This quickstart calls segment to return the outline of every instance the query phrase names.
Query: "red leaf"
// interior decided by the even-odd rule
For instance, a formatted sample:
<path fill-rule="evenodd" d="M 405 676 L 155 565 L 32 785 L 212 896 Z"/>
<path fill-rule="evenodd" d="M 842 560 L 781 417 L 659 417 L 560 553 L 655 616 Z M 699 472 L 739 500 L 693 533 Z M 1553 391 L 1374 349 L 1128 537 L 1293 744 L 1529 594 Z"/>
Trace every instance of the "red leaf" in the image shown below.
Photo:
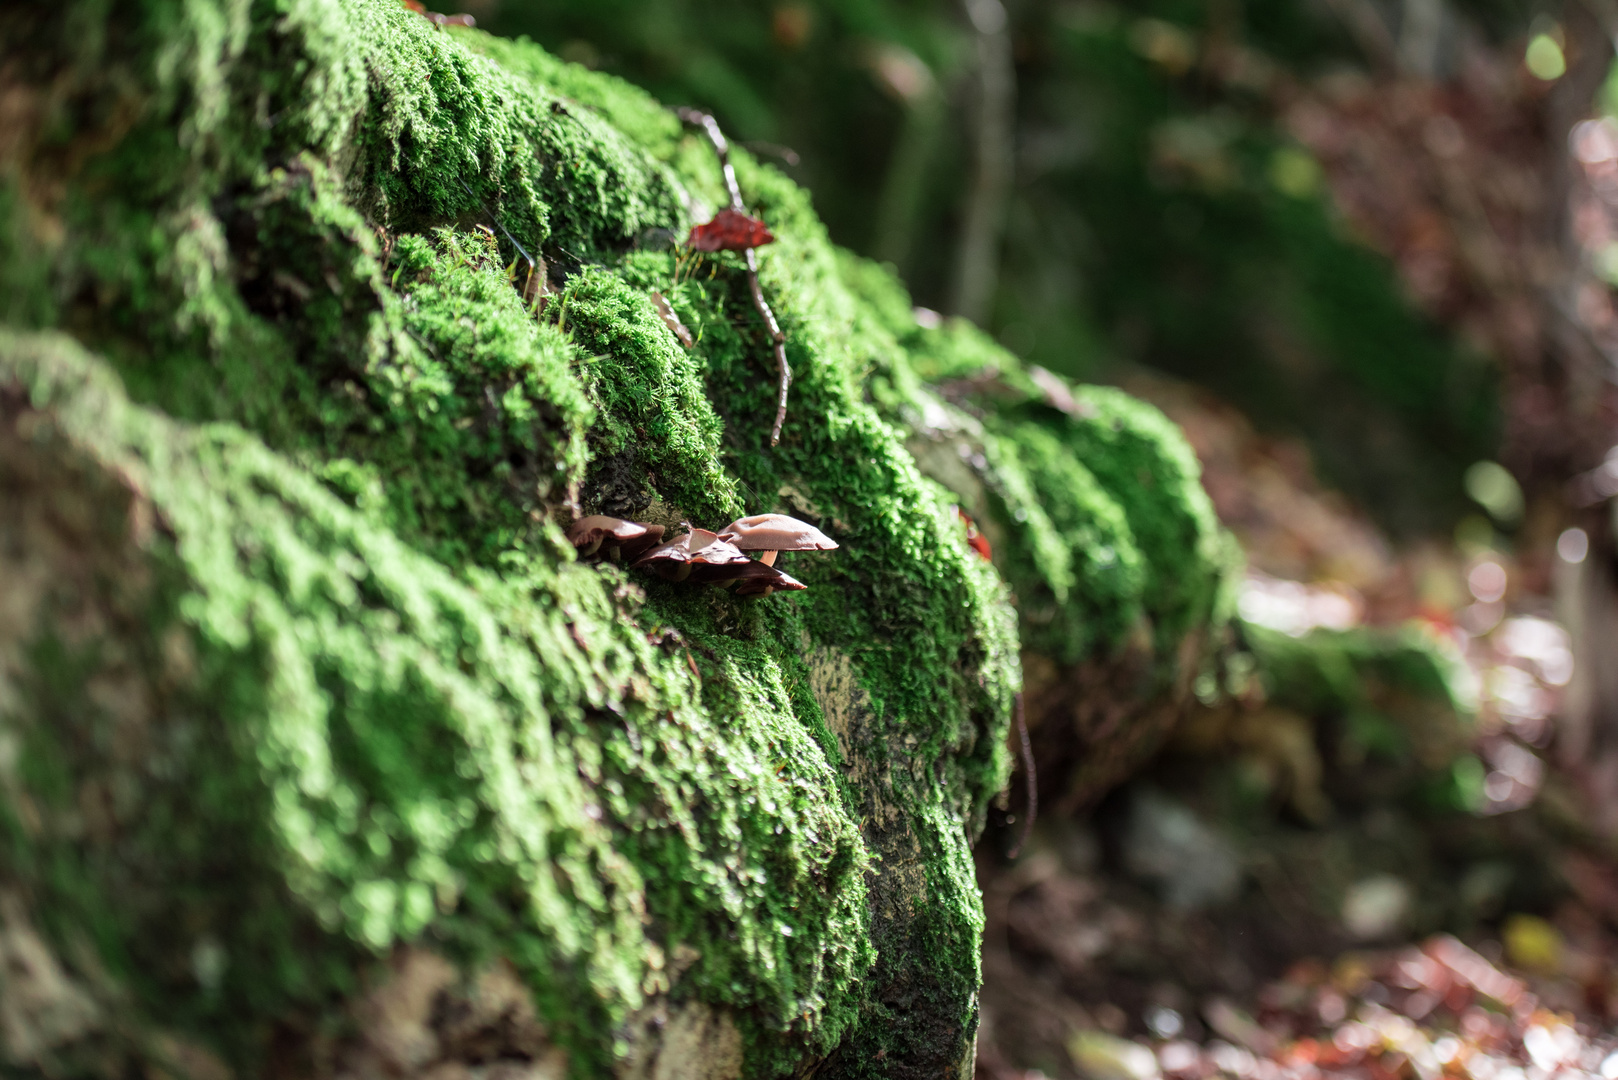
<path fill-rule="evenodd" d="M 719 211 L 709 223 L 696 226 L 690 232 L 687 243 L 693 249 L 706 252 L 723 251 L 742 251 L 773 242 L 775 238 L 762 221 L 735 210 L 727 208 Z"/>
<path fill-rule="evenodd" d="M 977 528 L 972 519 L 957 507 L 957 513 L 965 528 L 967 544 L 985 561 L 992 561 L 992 550 L 989 542 Z"/>

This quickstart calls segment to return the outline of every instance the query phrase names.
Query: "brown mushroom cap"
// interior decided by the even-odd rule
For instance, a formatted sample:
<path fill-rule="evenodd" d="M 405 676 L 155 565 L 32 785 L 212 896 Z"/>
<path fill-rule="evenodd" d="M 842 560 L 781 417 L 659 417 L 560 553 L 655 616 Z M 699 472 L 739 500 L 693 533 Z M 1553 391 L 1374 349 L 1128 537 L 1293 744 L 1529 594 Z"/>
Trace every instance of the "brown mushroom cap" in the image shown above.
<path fill-rule="evenodd" d="M 603 546 L 617 550 L 623 557 L 631 558 L 658 542 L 664 533 L 663 526 L 638 523 L 604 515 L 590 515 L 575 522 L 567 531 L 567 539 L 586 557 L 596 554 Z"/>
<path fill-rule="evenodd" d="M 774 567 L 760 562 L 750 562 L 749 566 L 757 569 L 749 572 L 740 579 L 741 583 L 736 590 L 737 596 L 768 595 L 774 591 L 803 590 L 808 586 Z"/>
<path fill-rule="evenodd" d="M 633 522 L 605 515 L 590 515 L 575 521 L 567 530 L 567 539 L 577 547 L 597 539 L 610 535 L 621 540 L 633 538 L 644 533 L 645 527 Z"/>
<path fill-rule="evenodd" d="M 751 561 L 744 553 L 707 530 L 694 529 L 647 552 L 634 561 L 633 567 L 649 569 L 670 580 L 682 581 L 690 578 L 705 583 L 734 579 L 715 573 L 721 568 Z"/>
<path fill-rule="evenodd" d="M 621 543 L 618 556 L 627 561 L 632 562 L 645 552 L 661 543 L 665 532 L 664 526 L 652 524 L 645 524 L 646 531 L 644 535 Z"/>
<path fill-rule="evenodd" d="M 605 542 L 610 539 L 619 543 L 644 536 L 647 528 L 634 522 L 605 515 L 590 515 L 576 521 L 567 529 L 567 538 L 576 548 L 587 549 L 586 554 L 591 554 Z"/>
<path fill-rule="evenodd" d="M 687 526 L 687 531 L 679 534 L 670 540 L 647 552 L 636 560 L 636 564 L 649 563 L 655 560 L 673 559 L 683 561 L 720 543 L 717 534 L 707 530 L 695 529 Z M 723 548 L 737 551 L 732 545 L 724 544 Z"/>
<path fill-rule="evenodd" d="M 633 563 L 633 567 L 647 569 L 670 581 L 689 581 L 695 584 L 728 584 L 741 582 L 736 595 L 767 595 L 774 590 L 799 590 L 808 586 L 764 562 L 751 559 L 738 547 L 709 531 L 695 528 L 647 552 Z"/>
<path fill-rule="evenodd" d="M 770 570 L 724 542 L 716 543 L 693 555 L 689 564 L 691 568 L 690 580 L 703 584 L 727 585 L 733 582 L 750 578 L 757 574 L 755 567 Z"/>
<path fill-rule="evenodd" d="M 780 514 L 762 514 L 735 520 L 718 534 L 721 539 L 744 551 L 804 551 L 837 549 L 839 545 L 814 526 L 795 518 Z"/>
<path fill-rule="evenodd" d="M 649 570 L 668 580 L 683 581 L 690 575 L 689 554 L 684 542 L 684 536 L 676 540 L 656 547 L 642 555 L 631 563 L 632 568 Z"/>
<path fill-rule="evenodd" d="M 719 534 L 709 530 L 697 528 L 685 521 L 684 526 L 688 531 L 684 535 L 688 550 L 693 554 L 703 550 L 713 545 L 720 540 Z"/>

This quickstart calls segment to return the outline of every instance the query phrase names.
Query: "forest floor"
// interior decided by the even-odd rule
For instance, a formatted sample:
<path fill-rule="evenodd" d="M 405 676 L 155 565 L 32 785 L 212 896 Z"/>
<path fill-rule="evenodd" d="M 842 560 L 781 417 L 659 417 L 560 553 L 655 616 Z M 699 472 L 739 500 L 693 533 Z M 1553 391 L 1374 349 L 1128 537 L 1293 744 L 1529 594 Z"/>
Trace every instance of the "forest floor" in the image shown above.
<path fill-rule="evenodd" d="M 1476 771 L 1474 802 L 1464 810 L 1434 804 L 1414 778 L 1432 764 L 1344 753 L 1354 718 L 1303 716 L 1248 701 L 1246 729 L 1201 705 L 1154 764 L 1081 820 L 1041 820 L 1017 860 L 1004 859 L 991 835 L 978 854 L 987 917 L 978 1080 L 1084 1077 L 1090 1080 L 1311 1080 L 1324 1074 L 1364 1080 L 1544 1080 L 1618 1073 L 1618 862 L 1588 831 L 1578 783 L 1556 768 L 1554 713 L 1571 671 L 1567 638 L 1554 619 L 1550 567 L 1522 563 L 1478 520 L 1462 527 L 1454 541 L 1399 547 L 1317 480 L 1298 446 L 1259 437 L 1238 414 L 1186 388 L 1157 380 L 1130 385 L 1181 423 L 1199 454 L 1216 507 L 1248 551 L 1252 571 L 1242 603 L 1243 617 L 1298 636 L 1314 628 L 1405 627 L 1443 642 L 1471 696 L 1460 759 Z M 1410 709 L 1400 723 L 1437 724 Z"/>
<path fill-rule="evenodd" d="M 1107 869 L 1092 831 L 1076 828 L 1051 831 L 1011 870 L 988 875 L 983 1011 L 978 1064 L 979 1080 L 1086 1077 L 1090 1080 L 1146 1080 L 1158 1076 L 1199 1080 L 1220 1075 L 1246 1080 L 1308 1080 L 1326 1074 L 1365 1080 L 1436 1080 L 1444 1076 L 1474 1080 L 1544 1080 L 1555 1075 L 1618 1077 L 1618 940 L 1608 924 L 1613 912 L 1598 913 L 1578 897 L 1565 900 L 1547 918 L 1519 913 L 1462 940 L 1446 932 L 1409 937 L 1394 930 L 1342 949 L 1343 930 L 1325 925 L 1311 946 L 1305 920 L 1266 898 L 1198 912 L 1167 902 L 1132 876 Z"/>

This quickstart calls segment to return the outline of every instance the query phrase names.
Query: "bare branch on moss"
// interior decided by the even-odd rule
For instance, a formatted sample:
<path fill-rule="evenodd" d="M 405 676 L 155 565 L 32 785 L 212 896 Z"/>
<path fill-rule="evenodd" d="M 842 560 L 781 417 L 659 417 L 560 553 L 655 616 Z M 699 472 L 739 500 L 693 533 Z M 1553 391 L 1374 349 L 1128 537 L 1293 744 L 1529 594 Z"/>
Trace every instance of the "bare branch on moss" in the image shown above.
<path fill-rule="evenodd" d="M 777 409 L 770 439 L 770 446 L 778 445 L 785 418 L 789 390 L 792 378 L 785 351 L 785 336 L 763 294 L 758 276 L 758 264 L 755 249 L 749 248 L 744 253 L 746 261 L 751 296 L 772 340 L 778 375 L 778 392 Z M 729 146 L 715 119 L 709 114 L 691 108 L 680 108 L 676 111 L 684 122 L 702 129 L 714 147 L 719 158 L 730 199 L 730 208 L 739 213 L 746 213 L 736 175 L 728 157 Z"/>
<path fill-rule="evenodd" d="M 684 348 L 690 349 L 694 346 L 695 341 L 690 331 L 680 320 L 660 291 L 652 291 L 649 295 L 660 318 Z"/>

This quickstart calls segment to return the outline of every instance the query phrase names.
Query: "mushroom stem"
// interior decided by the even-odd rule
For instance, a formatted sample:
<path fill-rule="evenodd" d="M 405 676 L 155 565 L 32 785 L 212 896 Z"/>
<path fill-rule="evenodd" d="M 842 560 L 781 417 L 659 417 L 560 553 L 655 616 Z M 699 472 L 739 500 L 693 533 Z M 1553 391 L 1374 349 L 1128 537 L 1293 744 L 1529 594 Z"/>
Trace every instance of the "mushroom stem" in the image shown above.
<path fill-rule="evenodd" d="M 768 566 L 773 566 L 778 553 L 776 550 L 765 550 L 760 553 L 759 561 Z"/>

